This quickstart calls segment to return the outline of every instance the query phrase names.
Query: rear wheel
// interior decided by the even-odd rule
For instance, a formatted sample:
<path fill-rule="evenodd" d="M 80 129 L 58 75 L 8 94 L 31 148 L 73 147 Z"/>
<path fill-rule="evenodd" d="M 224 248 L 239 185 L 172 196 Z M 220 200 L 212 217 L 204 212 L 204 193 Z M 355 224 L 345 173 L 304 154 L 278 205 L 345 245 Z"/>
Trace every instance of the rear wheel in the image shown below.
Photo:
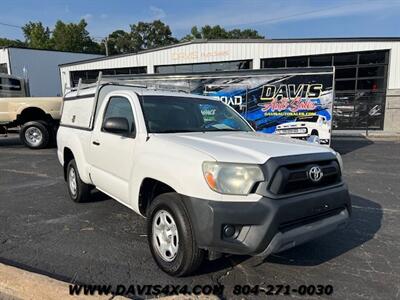
<path fill-rule="evenodd" d="M 20 138 L 23 143 L 28 147 L 32 149 L 40 149 L 45 148 L 48 144 L 50 139 L 50 135 L 49 130 L 45 122 L 37 121 L 32 121 L 24 124 L 20 131 Z"/>
<path fill-rule="evenodd" d="M 82 181 L 78 172 L 78 171 L 75 160 L 73 159 L 68 163 L 67 170 L 67 176 L 66 176 L 69 194 L 71 199 L 75 202 L 83 202 L 89 198 L 90 192 L 90 185 L 87 184 Z"/>
<path fill-rule="evenodd" d="M 166 193 L 156 197 L 149 207 L 147 216 L 148 216 L 147 222 L 148 240 L 152 255 L 159 267 L 165 272 L 173 276 L 184 276 L 193 273 L 200 265 L 204 258 L 204 250 L 198 248 L 190 220 L 185 207 L 177 193 Z"/>

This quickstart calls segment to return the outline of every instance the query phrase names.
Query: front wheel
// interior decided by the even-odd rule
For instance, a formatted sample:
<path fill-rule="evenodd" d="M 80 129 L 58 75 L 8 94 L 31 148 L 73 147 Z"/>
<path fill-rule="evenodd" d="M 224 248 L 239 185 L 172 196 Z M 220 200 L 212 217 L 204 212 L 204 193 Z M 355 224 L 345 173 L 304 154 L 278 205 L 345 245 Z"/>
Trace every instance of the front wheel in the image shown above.
<path fill-rule="evenodd" d="M 198 248 L 196 242 L 192 226 L 188 214 L 180 197 L 177 193 L 167 193 L 157 196 L 149 207 L 147 223 L 148 241 L 152 255 L 159 267 L 165 272 L 173 276 L 184 276 L 193 273 L 200 265 L 204 257 L 204 250 Z"/>
<path fill-rule="evenodd" d="M 38 121 L 32 121 L 24 124 L 20 131 L 20 138 L 23 143 L 28 147 L 32 149 L 41 149 L 47 147 L 50 139 L 50 135 L 49 130 L 44 122 Z"/>

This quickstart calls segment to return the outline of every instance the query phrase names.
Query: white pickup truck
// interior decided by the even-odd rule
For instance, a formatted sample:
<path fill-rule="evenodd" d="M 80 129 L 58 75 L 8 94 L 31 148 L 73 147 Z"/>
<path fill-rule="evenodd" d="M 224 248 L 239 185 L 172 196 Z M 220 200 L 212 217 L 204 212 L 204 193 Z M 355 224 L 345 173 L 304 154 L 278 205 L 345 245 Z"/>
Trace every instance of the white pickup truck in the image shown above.
<path fill-rule="evenodd" d="M 293 138 L 303 139 L 307 139 L 311 136 L 317 136 L 319 139 L 321 144 L 330 144 L 330 137 L 331 135 L 330 130 L 331 126 L 326 117 L 321 115 L 314 115 L 310 116 L 303 116 L 297 117 L 294 121 L 285 123 L 283 124 L 277 125 L 275 133 L 279 135 L 287 136 Z"/>
<path fill-rule="evenodd" d="M 220 101 L 207 97 L 142 88 L 123 83 L 108 83 L 67 93 L 64 100 L 61 122 L 57 137 L 59 161 L 63 167 L 70 197 L 77 203 L 89 199 L 91 188 L 96 188 L 146 218 L 150 250 L 159 267 L 170 275 L 181 276 L 193 273 L 205 258 L 214 259 L 223 253 L 264 256 L 285 250 L 330 232 L 345 225 L 351 213 L 351 206 L 349 194 L 341 175 L 342 163 L 340 155 L 328 147 L 256 132 L 236 111 Z"/>

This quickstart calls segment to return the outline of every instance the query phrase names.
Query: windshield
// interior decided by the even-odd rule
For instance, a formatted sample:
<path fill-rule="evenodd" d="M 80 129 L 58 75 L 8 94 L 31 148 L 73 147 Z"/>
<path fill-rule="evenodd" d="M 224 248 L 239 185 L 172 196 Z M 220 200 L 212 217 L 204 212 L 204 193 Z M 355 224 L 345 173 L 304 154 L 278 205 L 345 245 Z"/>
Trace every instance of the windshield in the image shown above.
<path fill-rule="evenodd" d="M 297 116 L 296 121 L 301 122 L 299 121 L 308 122 L 317 122 L 319 117 L 318 115 L 314 116 L 306 116 L 298 117 Z"/>
<path fill-rule="evenodd" d="M 142 104 L 146 125 L 149 133 L 163 133 L 186 132 L 232 131 L 253 131 L 251 127 L 231 108 L 219 101 L 198 98 L 163 96 L 142 96 Z"/>

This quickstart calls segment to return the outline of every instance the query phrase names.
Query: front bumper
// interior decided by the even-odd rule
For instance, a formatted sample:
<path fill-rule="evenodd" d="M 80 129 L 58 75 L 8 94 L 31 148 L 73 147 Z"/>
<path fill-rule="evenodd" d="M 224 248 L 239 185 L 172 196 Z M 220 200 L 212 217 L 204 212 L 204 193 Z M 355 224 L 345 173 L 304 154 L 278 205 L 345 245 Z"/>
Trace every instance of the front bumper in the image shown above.
<path fill-rule="evenodd" d="M 200 248 L 218 252 L 245 255 L 267 255 L 288 249 L 330 232 L 345 225 L 351 213 L 351 200 L 345 183 L 333 187 L 311 192 L 276 199 L 265 197 L 256 202 L 224 202 L 185 197 L 184 202 L 190 215 L 197 242 Z M 223 231 L 224 225 L 233 225 L 236 233 L 231 237 L 225 237 Z"/>

